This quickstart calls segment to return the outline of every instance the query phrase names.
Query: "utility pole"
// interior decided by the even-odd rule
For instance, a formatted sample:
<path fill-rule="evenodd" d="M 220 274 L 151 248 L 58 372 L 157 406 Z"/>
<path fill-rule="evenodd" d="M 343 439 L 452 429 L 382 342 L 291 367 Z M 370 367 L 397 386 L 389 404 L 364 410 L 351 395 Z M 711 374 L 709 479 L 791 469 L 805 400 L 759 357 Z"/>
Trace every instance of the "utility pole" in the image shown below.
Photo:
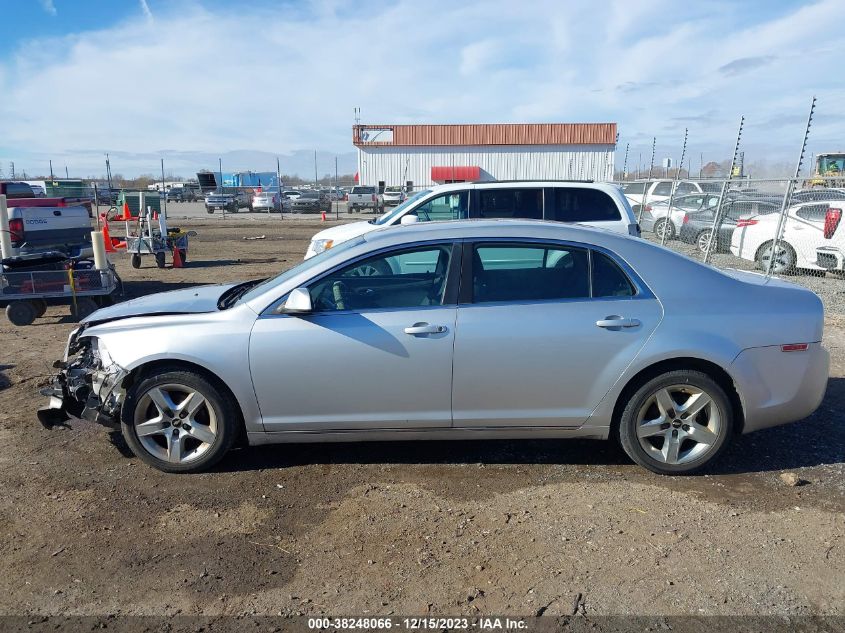
<path fill-rule="evenodd" d="M 162 193 L 164 196 L 164 209 L 163 214 L 166 220 L 167 216 L 167 196 L 166 192 L 165 181 L 164 162 L 162 157 L 161 161 Z"/>
<path fill-rule="evenodd" d="M 315 149 L 314 154 L 314 162 L 315 184 L 315 188 L 319 188 L 318 185 L 317 164 L 317 152 Z"/>
<path fill-rule="evenodd" d="M 50 158 L 49 162 L 50 176 L 51 184 L 54 179 L 54 176 L 52 164 L 52 160 Z"/>
<path fill-rule="evenodd" d="M 283 203 L 282 186 L 280 174 L 280 164 L 278 156 L 277 158 L 277 185 L 279 197 L 279 202 L 280 206 L 279 213 L 279 218 L 282 219 L 283 209 Z"/>
<path fill-rule="evenodd" d="M 336 155 L 335 160 L 335 187 L 334 194 L 335 200 L 336 220 L 339 220 L 339 195 L 338 186 L 338 160 Z"/>

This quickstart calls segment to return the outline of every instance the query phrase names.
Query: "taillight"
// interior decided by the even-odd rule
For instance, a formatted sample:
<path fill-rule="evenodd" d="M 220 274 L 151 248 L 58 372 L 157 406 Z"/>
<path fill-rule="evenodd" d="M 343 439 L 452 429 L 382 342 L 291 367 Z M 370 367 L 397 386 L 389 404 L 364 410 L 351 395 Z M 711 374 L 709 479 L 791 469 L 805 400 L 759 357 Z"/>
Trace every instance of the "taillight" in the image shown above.
<path fill-rule="evenodd" d="M 689 215 L 687 214 L 686 213 L 683 217 L 682 224 L 687 224 L 689 221 Z"/>
<path fill-rule="evenodd" d="M 9 219 L 9 230 L 13 248 L 14 247 L 20 247 L 24 240 L 24 224 L 23 219 L 19 218 Z"/>
<path fill-rule="evenodd" d="M 786 352 L 805 351 L 808 349 L 809 345 L 806 343 L 799 343 L 797 344 L 785 344 L 781 346 L 782 352 Z"/>
<path fill-rule="evenodd" d="M 824 235 L 825 239 L 831 239 L 835 232 L 840 222 L 842 215 L 842 210 L 837 208 L 829 208 L 826 213 L 824 225 Z"/>
<path fill-rule="evenodd" d="M 758 224 L 758 220 L 746 219 L 739 219 L 736 224 L 736 228 L 741 228 Z"/>

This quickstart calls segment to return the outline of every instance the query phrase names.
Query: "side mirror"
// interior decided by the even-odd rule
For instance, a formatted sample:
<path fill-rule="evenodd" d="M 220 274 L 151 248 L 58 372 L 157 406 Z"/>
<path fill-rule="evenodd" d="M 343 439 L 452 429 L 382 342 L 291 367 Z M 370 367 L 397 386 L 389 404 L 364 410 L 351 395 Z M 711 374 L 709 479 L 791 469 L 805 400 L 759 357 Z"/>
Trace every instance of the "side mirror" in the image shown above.
<path fill-rule="evenodd" d="M 408 225 L 413 224 L 418 222 L 419 220 L 416 214 L 409 213 L 402 216 L 400 223 L 402 225 Z"/>
<path fill-rule="evenodd" d="M 279 311 L 279 313 L 286 314 L 304 314 L 309 313 L 313 310 L 310 293 L 307 288 L 301 287 L 291 291 L 286 301 Z"/>

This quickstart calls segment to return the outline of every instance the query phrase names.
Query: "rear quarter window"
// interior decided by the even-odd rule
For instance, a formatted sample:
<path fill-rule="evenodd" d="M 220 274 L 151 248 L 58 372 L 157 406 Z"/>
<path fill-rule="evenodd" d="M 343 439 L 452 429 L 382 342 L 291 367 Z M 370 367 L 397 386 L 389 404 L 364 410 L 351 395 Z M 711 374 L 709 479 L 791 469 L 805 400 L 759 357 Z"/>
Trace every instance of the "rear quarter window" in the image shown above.
<path fill-rule="evenodd" d="M 621 215 L 616 203 L 610 195 L 598 189 L 558 188 L 548 188 L 546 192 L 545 219 L 564 222 L 590 222 L 617 221 L 621 220 Z"/>

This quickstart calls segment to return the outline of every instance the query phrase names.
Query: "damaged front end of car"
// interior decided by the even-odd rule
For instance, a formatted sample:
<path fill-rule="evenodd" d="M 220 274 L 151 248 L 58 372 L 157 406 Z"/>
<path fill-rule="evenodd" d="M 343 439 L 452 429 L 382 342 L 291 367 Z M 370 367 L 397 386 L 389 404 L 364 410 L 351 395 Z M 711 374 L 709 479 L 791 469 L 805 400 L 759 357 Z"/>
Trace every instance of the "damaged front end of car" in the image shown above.
<path fill-rule="evenodd" d="M 70 418 L 75 417 L 112 427 L 119 425 L 121 407 L 125 394 L 123 384 L 128 372 L 113 361 L 101 340 L 94 336 L 85 336 L 85 325 L 71 332 L 63 360 L 54 362 L 54 367 L 60 371 L 52 380 L 50 385 L 41 390 L 41 394 L 50 397 L 50 404 L 38 410 L 38 418 L 42 425 L 48 428 L 64 425 Z"/>

